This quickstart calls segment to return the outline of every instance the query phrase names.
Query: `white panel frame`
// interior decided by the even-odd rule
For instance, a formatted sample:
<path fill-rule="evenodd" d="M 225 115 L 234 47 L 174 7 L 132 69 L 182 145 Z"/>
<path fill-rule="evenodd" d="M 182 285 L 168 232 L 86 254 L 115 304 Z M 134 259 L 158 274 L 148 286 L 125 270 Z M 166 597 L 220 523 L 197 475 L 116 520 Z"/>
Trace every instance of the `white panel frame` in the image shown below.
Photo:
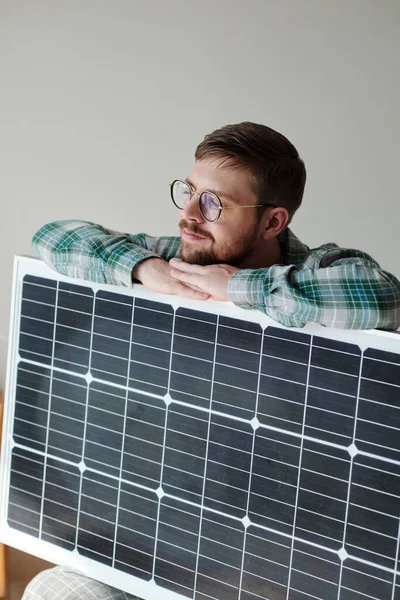
<path fill-rule="evenodd" d="M 181 600 L 185 597 L 158 586 L 154 581 L 148 582 L 82 556 L 75 552 L 69 551 L 10 528 L 7 523 L 7 514 L 11 459 L 13 444 L 12 435 L 14 416 L 17 367 L 19 360 L 18 347 L 22 286 L 24 275 L 31 275 L 89 287 L 94 291 L 105 290 L 169 304 L 176 308 L 183 307 L 258 323 L 264 328 L 271 326 L 287 329 L 258 311 L 248 311 L 237 307 L 230 303 L 211 301 L 195 301 L 176 296 L 165 295 L 153 292 L 137 284 L 129 288 L 100 284 L 74 279 L 58 274 L 39 260 L 30 257 L 16 256 L 14 262 L 7 370 L 6 379 L 4 417 L 0 470 L 0 541 L 8 545 L 51 562 L 72 567 L 86 575 L 107 584 L 137 595 L 145 600 Z M 328 328 L 315 324 L 308 324 L 303 328 L 295 331 L 356 344 L 363 350 L 370 347 L 390 352 L 400 353 L 400 331 L 392 332 L 370 330 L 366 331 L 354 331 Z"/>

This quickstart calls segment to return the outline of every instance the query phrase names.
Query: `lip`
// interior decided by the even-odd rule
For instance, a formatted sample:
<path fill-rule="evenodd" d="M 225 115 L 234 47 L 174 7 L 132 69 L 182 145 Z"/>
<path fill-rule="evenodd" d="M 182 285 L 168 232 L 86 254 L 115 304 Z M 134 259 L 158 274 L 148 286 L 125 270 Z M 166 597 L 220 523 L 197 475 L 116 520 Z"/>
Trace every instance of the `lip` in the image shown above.
<path fill-rule="evenodd" d="M 189 232 L 185 229 L 182 229 L 182 230 L 181 234 L 183 238 L 189 241 L 197 241 L 205 239 L 205 238 Z"/>

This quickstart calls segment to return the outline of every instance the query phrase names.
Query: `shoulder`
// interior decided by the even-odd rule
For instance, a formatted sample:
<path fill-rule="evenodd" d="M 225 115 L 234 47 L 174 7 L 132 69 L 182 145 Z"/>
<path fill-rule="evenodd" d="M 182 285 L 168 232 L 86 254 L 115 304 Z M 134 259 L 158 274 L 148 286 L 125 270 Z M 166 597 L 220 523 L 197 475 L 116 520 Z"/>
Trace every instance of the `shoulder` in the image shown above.
<path fill-rule="evenodd" d="M 284 245 L 284 264 L 295 264 L 304 268 L 326 268 L 338 264 L 360 264 L 367 265 L 371 267 L 380 267 L 376 260 L 365 252 L 354 248 L 344 248 L 333 242 L 328 242 L 314 248 L 310 248 L 298 239 L 289 228 L 286 233 L 286 237 L 282 240 Z"/>
<path fill-rule="evenodd" d="M 305 256 L 304 266 L 309 263 L 320 268 L 325 268 L 336 265 L 355 264 L 367 266 L 375 268 L 379 268 L 379 264 L 374 258 L 364 251 L 354 248 L 345 248 L 338 246 L 336 243 L 330 242 L 310 250 L 306 257 Z"/>

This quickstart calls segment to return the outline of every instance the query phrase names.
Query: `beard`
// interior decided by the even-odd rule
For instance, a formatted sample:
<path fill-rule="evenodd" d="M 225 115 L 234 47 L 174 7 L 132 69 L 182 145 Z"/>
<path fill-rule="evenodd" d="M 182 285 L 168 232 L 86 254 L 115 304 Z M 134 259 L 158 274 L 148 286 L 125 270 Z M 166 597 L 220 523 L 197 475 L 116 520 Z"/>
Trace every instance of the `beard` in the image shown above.
<path fill-rule="evenodd" d="M 210 248 L 201 250 L 194 248 L 191 243 L 181 239 L 179 254 L 182 261 L 192 264 L 197 264 L 203 266 L 218 264 L 227 264 L 238 268 L 248 257 L 251 253 L 254 247 L 256 226 L 237 239 L 224 242 L 219 248 L 215 248 L 215 239 L 210 233 L 202 231 L 196 224 L 190 224 L 183 219 L 179 224 L 180 230 L 184 229 L 191 233 L 201 236 L 211 240 L 212 244 Z"/>

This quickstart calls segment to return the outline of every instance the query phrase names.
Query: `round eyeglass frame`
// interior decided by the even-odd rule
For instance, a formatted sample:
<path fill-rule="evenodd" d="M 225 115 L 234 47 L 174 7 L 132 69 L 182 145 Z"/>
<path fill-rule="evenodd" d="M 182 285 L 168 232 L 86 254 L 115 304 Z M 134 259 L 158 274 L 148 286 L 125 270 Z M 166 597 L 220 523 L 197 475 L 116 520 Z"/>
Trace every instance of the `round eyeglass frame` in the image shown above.
<path fill-rule="evenodd" d="M 221 200 L 215 193 L 205 190 L 200 193 L 196 192 L 189 183 L 178 179 L 174 179 L 170 185 L 170 195 L 174 206 L 180 210 L 183 210 L 184 207 L 180 207 L 175 201 L 173 194 L 173 189 L 175 184 L 178 183 L 185 185 L 190 191 L 190 200 L 197 194 L 199 197 L 199 208 L 200 212 L 204 219 L 209 222 L 213 222 L 217 221 L 220 217 L 223 210 L 240 208 L 261 207 L 276 207 L 277 205 L 272 203 L 268 203 L 248 205 L 228 206 L 224 206 Z M 201 197 L 202 199 L 203 194 L 207 194 L 215 198 L 218 204 L 218 211 L 217 215 L 215 219 L 211 219 L 205 215 L 203 211 Z"/>

